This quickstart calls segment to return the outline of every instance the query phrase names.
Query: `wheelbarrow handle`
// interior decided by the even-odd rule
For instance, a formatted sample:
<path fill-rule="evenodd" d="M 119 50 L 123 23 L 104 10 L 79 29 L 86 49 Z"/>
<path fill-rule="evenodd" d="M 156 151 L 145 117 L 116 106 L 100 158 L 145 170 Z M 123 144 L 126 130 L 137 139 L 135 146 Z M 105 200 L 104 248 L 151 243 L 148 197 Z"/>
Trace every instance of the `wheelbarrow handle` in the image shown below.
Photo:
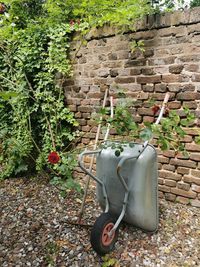
<path fill-rule="evenodd" d="M 93 155 L 98 154 L 102 151 L 100 150 L 95 150 L 91 151 L 87 150 L 89 151 L 85 150 L 87 151 L 83 151 L 79 156 L 78 162 L 81 169 L 86 173 L 98 183 L 102 185 L 103 184 L 101 180 L 96 177 L 96 176 L 92 174 L 91 170 L 89 170 L 85 167 L 83 159 L 84 156 L 89 155 Z"/>
<path fill-rule="evenodd" d="M 126 191 L 127 192 L 129 191 L 128 186 L 125 180 L 121 174 L 120 172 L 122 168 L 122 165 L 128 160 L 132 159 L 136 159 L 139 157 L 137 156 L 128 156 L 126 157 L 122 157 L 117 166 L 117 174 L 119 178 L 119 179 Z"/>
<path fill-rule="evenodd" d="M 84 166 L 83 157 L 86 155 L 91 155 L 95 156 L 93 155 L 98 154 L 102 151 L 100 150 L 95 150 L 91 151 L 86 151 L 82 152 L 79 156 L 79 160 L 78 160 L 80 168 L 87 174 L 92 178 L 99 184 L 101 185 L 103 192 L 103 196 L 105 200 L 106 205 L 105 210 L 105 212 L 108 212 L 109 208 L 109 204 L 108 197 L 106 190 L 105 184 L 98 178 L 94 175 L 93 176 L 92 171 L 90 168 L 89 170 Z"/>
<path fill-rule="evenodd" d="M 125 180 L 121 174 L 120 172 L 124 163 L 129 160 L 134 159 L 138 159 L 143 152 L 146 148 L 148 144 L 148 142 L 145 142 L 138 151 L 138 154 L 133 156 L 125 156 L 121 158 L 117 166 L 117 174 L 120 180 L 126 191 L 128 191 L 128 186 Z"/>

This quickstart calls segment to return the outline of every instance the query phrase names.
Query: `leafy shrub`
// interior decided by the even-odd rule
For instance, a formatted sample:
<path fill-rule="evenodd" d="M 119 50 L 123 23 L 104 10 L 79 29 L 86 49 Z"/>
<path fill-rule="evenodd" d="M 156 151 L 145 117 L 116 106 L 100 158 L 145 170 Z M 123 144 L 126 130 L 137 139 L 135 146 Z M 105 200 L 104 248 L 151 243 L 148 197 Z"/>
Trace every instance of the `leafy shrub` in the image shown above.
<path fill-rule="evenodd" d="M 16 175 L 29 169 L 43 170 L 50 169 L 54 177 L 71 178 L 72 164 L 72 156 L 67 153 L 66 149 L 76 136 L 75 130 L 78 125 L 72 113 L 65 105 L 63 86 L 64 79 L 72 74 L 69 52 L 70 42 L 74 31 L 82 32 L 83 37 L 91 27 L 97 27 L 107 23 L 124 27 L 131 24 L 131 22 L 150 12 L 151 8 L 147 1 L 130 0 L 122 1 L 110 1 L 104 0 L 100 2 L 96 0 L 89 1 L 83 0 L 64 1 L 58 0 L 5 0 L 0 6 L 0 126 L 0 144 L 1 154 L 0 158 L 1 170 L 0 178 Z M 52 151 L 58 153 L 60 160 L 55 164 L 51 164 L 47 158 Z"/>

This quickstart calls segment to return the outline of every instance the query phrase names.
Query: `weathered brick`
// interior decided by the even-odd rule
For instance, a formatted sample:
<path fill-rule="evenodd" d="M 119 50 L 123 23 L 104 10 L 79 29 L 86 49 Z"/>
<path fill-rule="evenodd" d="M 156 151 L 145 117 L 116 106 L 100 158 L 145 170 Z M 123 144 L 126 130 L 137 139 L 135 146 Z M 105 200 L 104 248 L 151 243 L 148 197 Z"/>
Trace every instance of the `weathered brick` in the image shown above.
<path fill-rule="evenodd" d="M 158 184 L 163 185 L 164 183 L 164 179 L 160 178 L 158 178 Z"/>
<path fill-rule="evenodd" d="M 86 112 L 84 113 L 88 113 L 92 112 L 92 107 L 88 106 L 80 106 L 78 107 L 78 111 L 79 111 L 83 113 Z"/>
<path fill-rule="evenodd" d="M 128 59 L 129 57 L 129 51 L 118 51 L 117 55 L 117 59 Z"/>
<path fill-rule="evenodd" d="M 176 199 L 176 195 L 169 193 L 165 193 L 165 198 L 166 200 L 174 202 Z"/>
<path fill-rule="evenodd" d="M 195 161 L 200 162 L 200 153 L 190 153 L 190 159 Z"/>
<path fill-rule="evenodd" d="M 199 70 L 199 65 L 197 64 L 185 64 L 184 67 L 185 71 L 194 72 L 198 72 Z"/>
<path fill-rule="evenodd" d="M 146 85 L 143 85 L 142 87 L 144 92 L 153 92 L 154 90 L 154 85 L 148 85 L 150 84 Z"/>
<path fill-rule="evenodd" d="M 164 193 L 160 191 L 158 193 L 158 197 L 161 199 L 165 198 L 164 197 Z"/>
<path fill-rule="evenodd" d="M 165 170 L 173 172 L 175 171 L 175 166 L 173 166 L 168 164 L 164 164 L 162 165 L 163 169 L 164 170 Z"/>
<path fill-rule="evenodd" d="M 176 158 L 179 159 L 189 159 L 189 155 L 185 155 L 183 152 L 179 152 L 176 154 Z"/>
<path fill-rule="evenodd" d="M 88 138 L 82 138 L 81 140 L 82 144 L 88 145 L 90 143 L 90 139 Z"/>
<path fill-rule="evenodd" d="M 184 130 L 188 135 L 195 136 L 199 135 L 199 128 L 195 128 L 194 127 L 190 128 L 184 128 Z"/>
<path fill-rule="evenodd" d="M 186 149 L 187 151 L 196 152 L 200 152 L 200 145 L 194 144 L 186 144 Z"/>
<path fill-rule="evenodd" d="M 154 114 L 151 108 L 138 108 L 138 111 L 139 115 L 144 115 L 142 116 L 146 115 L 149 116 L 153 116 Z"/>
<path fill-rule="evenodd" d="M 68 107 L 72 112 L 76 112 L 77 110 L 77 106 L 75 105 L 69 105 Z"/>
<path fill-rule="evenodd" d="M 191 175 L 198 177 L 200 180 L 200 171 L 196 170 L 191 170 Z"/>
<path fill-rule="evenodd" d="M 146 61 L 148 60 L 144 59 L 141 59 L 139 60 L 127 60 L 127 61 L 124 66 L 126 68 L 138 66 L 145 66 L 146 65 Z"/>
<path fill-rule="evenodd" d="M 157 167 L 159 171 L 160 170 L 162 169 L 162 164 L 160 163 L 156 164 L 159 166 Z"/>
<path fill-rule="evenodd" d="M 167 104 L 168 108 L 172 110 L 173 109 L 177 109 L 181 108 L 181 102 L 179 101 L 172 101 L 174 102 L 170 102 Z"/>
<path fill-rule="evenodd" d="M 173 74 L 180 74 L 182 71 L 184 67 L 184 65 L 173 65 L 169 66 L 169 72 Z"/>
<path fill-rule="evenodd" d="M 158 47 L 159 48 L 155 47 L 155 51 L 154 54 L 156 57 L 167 56 L 170 54 L 169 50 L 165 48 L 162 47 L 161 49 Z"/>
<path fill-rule="evenodd" d="M 183 180 L 184 182 L 192 184 L 193 183 L 197 185 L 200 185 L 200 177 L 198 178 L 199 177 L 195 177 L 191 175 L 184 175 Z"/>
<path fill-rule="evenodd" d="M 200 201 L 196 199 L 195 200 L 191 200 L 190 202 L 191 206 L 193 206 L 199 208 L 200 208 Z"/>
<path fill-rule="evenodd" d="M 92 128 L 88 125 L 82 127 L 82 131 L 87 132 L 89 132 L 91 129 Z"/>
<path fill-rule="evenodd" d="M 111 60 L 117 60 L 118 56 L 117 53 L 111 52 L 108 54 L 108 59 Z"/>
<path fill-rule="evenodd" d="M 82 113 L 82 117 L 85 119 L 89 119 L 91 116 L 91 114 L 89 113 Z"/>
<path fill-rule="evenodd" d="M 141 68 L 132 68 L 134 69 L 130 69 L 130 75 L 132 76 L 136 75 L 140 75 L 141 73 Z"/>
<path fill-rule="evenodd" d="M 182 167 L 178 167 L 177 169 L 177 173 L 180 174 L 189 174 L 189 169 L 187 168 Z"/>
<path fill-rule="evenodd" d="M 148 116 L 144 116 L 143 118 L 143 122 L 148 122 L 153 123 L 155 121 L 154 117 Z"/>
<path fill-rule="evenodd" d="M 190 54 L 192 55 L 187 55 L 179 56 L 178 59 L 179 62 L 184 62 L 182 63 L 187 62 L 185 63 L 190 62 L 199 62 L 200 60 L 200 55 L 196 54 Z"/>
<path fill-rule="evenodd" d="M 182 175 L 173 173 L 168 171 L 164 171 L 163 170 L 159 171 L 159 177 L 162 178 L 173 180 L 178 181 L 180 181 L 182 177 Z"/>
<path fill-rule="evenodd" d="M 176 83 L 171 83 L 173 84 L 168 84 L 168 90 L 171 92 L 176 92 L 174 93 L 182 91 L 181 85 Z"/>
<path fill-rule="evenodd" d="M 165 97 L 165 94 L 163 93 L 153 93 L 152 96 L 152 98 L 159 101 L 163 101 Z M 169 96 L 170 102 L 172 99 L 173 101 L 175 97 L 175 93 L 170 93 L 170 98 Z"/>
<path fill-rule="evenodd" d="M 154 66 L 159 65 L 166 65 L 173 64 L 175 61 L 176 57 L 172 56 L 171 57 L 167 57 L 152 59 L 149 60 L 149 66 L 156 65 Z"/>
<path fill-rule="evenodd" d="M 143 75 L 155 75 L 156 74 L 153 68 L 147 67 L 146 68 L 142 68 L 141 71 Z"/>
<path fill-rule="evenodd" d="M 196 163 L 192 161 L 188 160 L 181 160 L 175 159 L 171 159 L 170 162 L 171 166 L 172 165 L 191 168 L 196 168 Z"/>
<path fill-rule="evenodd" d="M 110 72 L 110 76 L 113 77 L 117 77 L 119 73 L 119 70 L 117 69 L 111 69 Z"/>
<path fill-rule="evenodd" d="M 90 105 L 91 101 L 90 99 L 83 99 L 82 101 L 81 99 L 81 104 L 82 106 L 86 106 Z"/>
<path fill-rule="evenodd" d="M 168 157 L 158 156 L 158 162 L 161 163 L 166 163 L 164 164 L 169 163 L 169 158 Z"/>
<path fill-rule="evenodd" d="M 163 155 L 166 157 L 173 158 L 175 155 L 175 151 L 173 150 L 166 150 L 168 151 L 163 151 Z"/>
<path fill-rule="evenodd" d="M 85 85 L 81 86 L 81 91 L 85 93 L 87 93 L 89 91 L 90 87 L 88 85 Z"/>
<path fill-rule="evenodd" d="M 141 76 L 137 77 L 137 82 L 141 84 L 156 83 L 162 82 L 161 81 L 161 75 L 157 75 L 155 76 Z"/>
<path fill-rule="evenodd" d="M 115 82 L 118 83 L 123 84 L 130 83 L 134 83 L 135 81 L 135 77 L 117 77 L 116 79 L 115 77 Z"/>
<path fill-rule="evenodd" d="M 106 61 L 102 63 L 102 67 L 109 68 L 121 68 L 123 64 L 121 61 Z"/>
<path fill-rule="evenodd" d="M 155 92 L 165 93 L 167 90 L 167 85 L 165 84 L 155 84 Z"/>
<path fill-rule="evenodd" d="M 164 192 L 170 192 L 170 187 L 163 185 L 158 185 L 158 190 Z"/>
<path fill-rule="evenodd" d="M 190 203 L 190 199 L 185 197 L 178 196 L 177 198 L 176 196 L 176 202 L 187 205 L 188 204 Z"/>
<path fill-rule="evenodd" d="M 190 187 L 190 185 L 181 181 L 177 183 L 177 188 L 182 189 L 185 191 L 189 191 Z"/>
<path fill-rule="evenodd" d="M 81 112 L 76 112 L 75 115 L 76 120 L 77 118 L 81 118 L 82 116 Z"/>
<path fill-rule="evenodd" d="M 172 180 L 165 179 L 164 181 L 164 185 L 171 187 L 176 187 L 176 181 Z"/>
<path fill-rule="evenodd" d="M 197 193 L 192 191 L 185 191 L 181 189 L 175 188 L 171 188 L 171 193 L 182 196 L 187 198 L 191 198 L 195 199 L 197 195 Z"/>
<path fill-rule="evenodd" d="M 191 109 L 197 109 L 197 102 L 195 101 L 189 101 L 185 102 L 184 100 L 183 105 L 183 106 L 188 108 Z"/>
<path fill-rule="evenodd" d="M 148 100 L 149 98 L 149 93 L 145 92 L 140 92 L 138 96 L 138 100 Z"/>
<path fill-rule="evenodd" d="M 87 123 L 85 119 L 77 119 L 78 122 L 80 126 L 85 126 Z"/>
<path fill-rule="evenodd" d="M 108 77 L 110 73 L 110 69 L 103 68 L 105 69 L 99 69 L 98 74 L 99 77 L 107 78 Z"/>
<path fill-rule="evenodd" d="M 195 82 L 200 82 L 200 74 L 196 74 L 196 73 L 192 75 L 192 81 Z"/>
<path fill-rule="evenodd" d="M 165 83 L 171 83 L 184 82 L 188 82 L 190 78 L 189 77 L 189 76 L 178 74 L 165 74 L 167 75 L 162 75 L 162 81 Z"/>
<path fill-rule="evenodd" d="M 145 49 L 144 53 L 144 57 L 152 57 L 154 54 L 154 49 Z"/>
<path fill-rule="evenodd" d="M 196 100 L 200 98 L 200 94 L 195 92 L 185 92 L 181 93 L 178 93 L 177 96 L 177 100 L 185 100 L 187 101 Z"/>
<path fill-rule="evenodd" d="M 87 63 L 87 61 L 86 57 L 83 57 L 79 58 L 78 62 L 79 64 L 83 64 Z"/>
<path fill-rule="evenodd" d="M 200 193 L 200 186 L 193 184 L 191 186 L 192 191 L 199 193 Z"/>

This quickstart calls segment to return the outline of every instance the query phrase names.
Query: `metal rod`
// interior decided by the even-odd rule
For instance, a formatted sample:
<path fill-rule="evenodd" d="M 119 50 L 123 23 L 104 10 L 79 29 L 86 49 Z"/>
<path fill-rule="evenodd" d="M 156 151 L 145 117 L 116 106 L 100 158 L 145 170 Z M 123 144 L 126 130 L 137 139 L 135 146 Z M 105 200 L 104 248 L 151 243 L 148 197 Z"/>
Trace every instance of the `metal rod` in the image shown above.
<path fill-rule="evenodd" d="M 84 208 L 88 192 L 89 185 L 90 181 L 90 176 L 88 176 L 84 190 L 84 194 L 79 215 L 78 220 L 79 224 L 81 220 L 84 212 Z M 101 122 L 98 126 L 96 136 L 94 145 L 93 149 L 96 150 L 101 128 Z M 108 89 L 106 89 L 104 96 L 102 107 L 105 108 L 107 98 L 108 94 Z M 92 171 L 93 163 L 94 165 L 94 160 L 95 156 L 93 155 L 91 158 L 89 169 L 90 173 Z M 101 118 L 100 119 L 101 121 Z"/>

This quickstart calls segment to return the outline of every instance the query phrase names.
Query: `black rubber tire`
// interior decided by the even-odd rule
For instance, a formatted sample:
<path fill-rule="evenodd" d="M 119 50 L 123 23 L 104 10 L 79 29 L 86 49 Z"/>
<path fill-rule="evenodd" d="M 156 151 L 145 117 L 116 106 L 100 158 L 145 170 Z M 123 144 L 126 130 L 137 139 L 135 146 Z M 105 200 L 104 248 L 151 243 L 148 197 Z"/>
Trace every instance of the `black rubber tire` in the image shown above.
<path fill-rule="evenodd" d="M 91 244 L 93 248 L 96 252 L 98 255 L 102 256 L 110 252 L 114 249 L 115 242 L 117 241 L 118 236 L 119 228 L 115 231 L 113 239 L 111 243 L 107 245 L 103 244 L 102 238 L 103 240 L 103 234 L 104 230 L 108 225 L 112 224 L 114 225 L 116 221 L 116 218 L 110 214 L 108 213 L 102 213 L 97 219 L 91 231 L 91 239 L 90 237 Z"/>

